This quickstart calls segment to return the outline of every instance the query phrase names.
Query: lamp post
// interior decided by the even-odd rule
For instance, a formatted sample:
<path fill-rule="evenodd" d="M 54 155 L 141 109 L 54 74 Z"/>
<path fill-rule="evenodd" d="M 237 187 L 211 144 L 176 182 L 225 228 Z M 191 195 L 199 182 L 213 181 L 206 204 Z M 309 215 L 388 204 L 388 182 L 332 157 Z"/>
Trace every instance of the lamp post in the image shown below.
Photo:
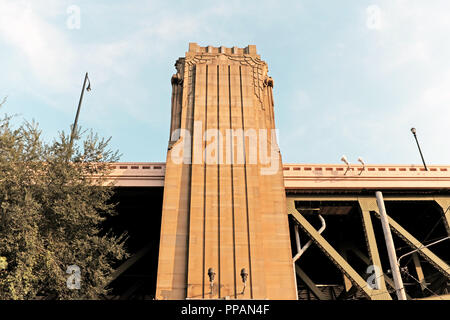
<path fill-rule="evenodd" d="M 376 191 L 376 199 L 377 205 L 379 209 L 380 217 L 386 244 L 388 255 L 393 277 L 395 287 L 398 300 L 407 300 L 405 291 L 399 268 L 399 265 L 396 256 L 396 251 L 393 240 L 386 211 L 382 193 L 381 191 Z"/>
<path fill-rule="evenodd" d="M 91 91 L 91 86 L 90 81 L 88 77 L 88 73 L 86 72 L 81 93 L 75 119 L 74 122 L 71 133 L 69 145 L 70 145 L 70 151 L 72 151 L 73 138 L 74 138 L 78 121 L 80 110 L 84 94 L 85 88 L 87 92 Z M 87 89 L 86 87 L 86 83 L 88 83 Z"/>
<path fill-rule="evenodd" d="M 417 144 L 421 158 L 426 171 L 428 171 L 428 169 L 425 163 L 425 161 L 419 144 L 416 134 L 416 130 L 415 128 L 411 128 L 411 131 L 413 134 Z"/>

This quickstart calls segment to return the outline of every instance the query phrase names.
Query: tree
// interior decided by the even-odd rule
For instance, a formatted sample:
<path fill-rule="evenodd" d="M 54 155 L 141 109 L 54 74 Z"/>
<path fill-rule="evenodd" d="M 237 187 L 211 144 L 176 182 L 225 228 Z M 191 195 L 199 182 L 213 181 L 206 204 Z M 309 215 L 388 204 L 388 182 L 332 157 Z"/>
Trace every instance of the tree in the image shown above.
<path fill-rule="evenodd" d="M 115 205 L 110 202 L 113 191 L 112 186 L 105 185 L 105 178 L 110 170 L 108 163 L 118 160 L 118 154 L 106 148 L 110 139 L 100 139 L 96 134 L 76 131 L 72 149 L 69 144 L 70 136 L 61 131 L 58 138 L 49 143 L 44 142 L 37 124 L 25 122 L 15 129 L 11 122 L 11 116 L 5 115 L 0 121 L 0 299 L 34 299 L 40 296 L 51 297 L 55 299 L 98 299 L 108 292 L 105 287 L 112 272 L 114 264 L 127 257 L 124 243 L 126 239 L 124 235 L 115 235 L 102 230 L 102 222 L 109 216 L 115 213 Z"/>

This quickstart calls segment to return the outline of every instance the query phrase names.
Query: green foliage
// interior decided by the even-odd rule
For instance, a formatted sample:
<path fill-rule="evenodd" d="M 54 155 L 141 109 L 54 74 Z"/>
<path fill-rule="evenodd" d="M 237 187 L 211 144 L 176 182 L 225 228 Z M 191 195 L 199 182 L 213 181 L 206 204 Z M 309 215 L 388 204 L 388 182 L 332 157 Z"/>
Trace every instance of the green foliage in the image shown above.
<path fill-rule="evenodd" d="M 69 142 L 70 136 L 62 132 L 59 137 L 50 143 L 42 142 L 41 132 L 35 123 L 25 123 L 17 128 L 12 128 L 10 116 L 4 116 L 0 121 L 0 299 L 34 299 L 40 296 L 51 297 L 55 299 L 98 299 L 107 293 L 104 288 L 112 271 L 112 264 L 127 257 L 124 247 L 124 235 L 116 236 L 104 232 L 100 224 L 110 215 L 114 214 L 114 204 L 109 203 L 113 190 L 111 186 L 105 186 L 104 180 L 109 171 L 108 162 L 118 161 L 118 154 L 107 149 L 109 140 L 101 139 L 93 133 L 83 134 L 76 132 L 72 149 Z M 66 282 L 69 276 L 66 272 L 69 265 L 77 265 L 81 272 L 81 288 L 77 290 L 69 289 Z"/>
<path fill-rule="evenodd" d="M 8 269 L 7 268 L 8 264 L 6 258 L 7 257 L 0 257 L 0 271 Z"/>

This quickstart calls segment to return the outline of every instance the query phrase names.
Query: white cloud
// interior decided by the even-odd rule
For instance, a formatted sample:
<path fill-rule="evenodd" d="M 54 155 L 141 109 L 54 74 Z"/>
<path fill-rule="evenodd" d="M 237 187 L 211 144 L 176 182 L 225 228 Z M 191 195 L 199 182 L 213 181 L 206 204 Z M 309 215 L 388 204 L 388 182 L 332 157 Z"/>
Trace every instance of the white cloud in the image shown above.
<path fill-rule="evenodd" d="M 56 0 L 37 1 L 14 1 L 0 0 L 0 49 L 10 50 L 15 56 L 7 59 L 15 65 L 7 65 L 8 81 L 16 81 L 16 87 L 30 87 L 29 91 L 41 100 L 58 108 L 66 108 L 72 112 L 75 104 L 67 104 L 68 97 L 77 99 L 84 71 L 89 71 L 93 82 L 93 92 L 102 87 L 103 95 L 99 94 L 97 104 L 90 109 L 92 119 L 111 108 L 127 108 L 127 112 L 140 121 L 158 116 L 159 107 L 149 111 L 154 100 L 148 96 L 160 97 L 161 92 L 150 92 L 152 77 L 141 75 L 143 65 L 156 65 L 169 54 L 175 59 L 184 53 L 172 49 L 181 42 L 187 46 L 188 41 L 214 41 L 227 39 L 234 45 L 236 40 L 245 37 L 256 38 L 264 26 L 296 22 L 290 15 L 298 15 L 299 7 L 288 12 L 277 3 L 269 1 L 254 8 L 254 4 L 231 1 L 218 5 L 205 4 L 194 9 L 187 2 L 178 6 L 148 2 L 142 3 L 132 1 L 111 6 L 87 3 L 81 5 L 81 30 L 69 30 L 66 25 L 67 5 Z M 450 32 L 450 20 L 447 16 L 450 8 L 449 1 L 399 1 L 384 0 L 375 2 L 379 12 L 364 7 L 362 28 L 367 34 L 366 42 L 352 44 L 340 38 L 334 51 L 342 63 L 369 43 L 364 71 L 386 83 L 393 78 L 411 85 L 411 91 L 394 93 L 401 97 L 396 106 L 379 106 L 380 110 L 365 110 L 360 114 L 354 100 L 330 102 L 340 114 L 330 118 L 322 117 L 314 122 L 313 109 L 325 108 L 305 91 L 300 91 L 293 96 L 293 111 L 324 129 L 317 130 L 316 142 L 334 141 L 326 129 L 334 124 L 346 122 L 361 134 L 353 138 L 367 141 L 367 149 L 386 147 L 387 136 L 392 137 L 389 142 L 392 152 L 403 153 L 402 136 L 412 125 L 417 126 L 429 161 L 450 162 L 450 146 L 447 140 L 446 123 L 450 117 L 450 62 L 450 42 L 446 41 Z M 303 125 L 295 124 L 285 138 L 294 144 L 296 137 L 310 135 Z M 228 29 L 242 26 L 242 34 L 229 34 Z M 343 130 L 341 137 L 351 137 L 354 133 Z M 96 36 L 82 35 L 87 30 L 97 32 Z M 228 45 L 223 43 L 199 43 L 203 45 Z M 122 32 L 121 24 L 125 22 L 126 32 Z M 105 27 L 105 21 L 116 23 Z M 370 13 L 376 18 L 369 22 Z M 173 71 L 172 65 L 168 65 L 169 73 Z M 169 77 L 158 81 L 169 81 Z M 315 88 L 308 88 L 312 94 Z M 97 15 L 105 15 L 98 20 Z"/>
<path fill-rule="evenodd" d="M 380 30 L 383 26 L 382 16 L 382 12 L 379 6 L 375 5 L 371 5 L 366 8 L 366 25 L 368 29 Z"/>
<path fill-rule="evenodd" d="M 372 73 L 377 73 L 389 81 L 392 77 L 409 85 L 410 89 L 397 93 L 401 95 L 400 104 L 388 111 L 389 117 L 383 118 L 384 126 L 374 134 L 389 135 L 393 138 L 390 143 L 399 147 L 396 151 L 393 147 L 393 152 L 400 153 L 406 149 L 402 144 L 405 132 L 412 126 L 416 126 L 420 135 L 426 157 L 430 162 L 439 163 L 450 163 L 450 142 L 447 128 L 450 117 L 450 63 L 448 58 L 450 51 L 450 42 L 446 40 L 450 32 L 450 23 L 447 14 L 450 9 L 450 3 L 446 1 L 435 1 L 431 2 L 417 1 L 390 1 L 380 1 L 380 6 L 386 21 L 385 27 L 374 35 L 376 41 L 373 47 L 372 57 L 371 61 L 378 61 L 370 69 Z"/>
<path fill-rule="evenodd" d="M 210 13 L 219 12 L 224 8 L 220 6 L 203 9 L 194 15 L 182 14 L 170 11 L 156 12 L 152 9 L 152 4 L 130 7 L 125 3 L 123 15 L 117 17 L 118 24 L 131 13 L 135 17 L 137 13 L 148 12 L 149 16 L 142 20 L 133 22 L 134 27 L 128 34 L 114 35 L 116 25 L 109 30 L 113 37 L 106 41 L 102 38 L 84 38 L 83 42 L 77 41 L 76 33 L 83 31 L 87 24 L 84 19 L 90 14 L 95 14 L 103 8 L 89 5 L 81 6 L 81 31 L 67 28 L 66 21 L 71 15 L 67 13 L 66 7 L 52 0 L 42 1 L 38 6 L 35 2 L 27 1 L 16 1 L 0 0 L 0 44 L 4 43 L 18 54 L 23 68 L 28 73 L 30 68 L 36 78 L 45 86 L 49 86 L 57 90 L 66 90 L 71 88 L 73 83 L 79 84 L 77 80 L 80 74 L 86 67 L 90 67 L 98 76 L 97 81 L 105 82 L 112 76 L 124 76 L 131 75 L 140 70 L 141 64 L 150 60 L 152 56 L 165 55 L 169 46 L 182 39 L 193 37 L 202 33 L 208 33 L 212 32 L 203 21 Z M 51 23 L 52 18 L 63 21 L 61 24 Z"/>
<path fill-rule="evenodd" d="M 0 10 L 1 14 L 0 25 L 0 39 L 2 39 L 8 44 L 16 49 L 18 54 L 25 57 L 29 67 L 37 78 L 41 80 L 43 84 L 63 88 L 67 85 L 73 63 L 74 56 L 70 45 L 62 34 L 55 28 L 43 19 L 35 12 L 31 2 L 25 1 L 0 1 Z"/>

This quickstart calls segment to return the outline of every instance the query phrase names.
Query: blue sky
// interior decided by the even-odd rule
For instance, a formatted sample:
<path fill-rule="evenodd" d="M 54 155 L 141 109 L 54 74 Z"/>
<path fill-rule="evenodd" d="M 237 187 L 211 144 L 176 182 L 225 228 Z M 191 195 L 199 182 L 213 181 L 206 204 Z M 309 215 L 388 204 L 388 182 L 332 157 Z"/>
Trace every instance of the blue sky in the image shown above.
<path fill-rule="evenodd" d="M 47 140 L 62 130 L 67 130 L 73 121 L 84 75 L 88 70 L 93 90 L 85 95 L 79 122 L 85 128 L 92 128 L 104 137 L 112 136 L 111 147 L 123 153 L 121 161 L 165 161 L 169 131 L 171 89 L 170 78 L 174 71 L 174 62 L 187 51 L 189 42 L 196 42 L 202 46 L 245 46 L 255 44 L 261 57 L 269 66 L 269 73 L 275 80 L 274 94 L 276 122 L 279 129 L 279 141 L 284 163 L 337 163 L 344 153 L 352 164 L 361 155 L 367 164 L 421 164 L 420 158 L 410 128 L 415 126 L 427 164 L 450 164 L 450 142 L 448 128 L 450 121 L 450 2 L 410 0 L 288 1 L 118 1 L 44 0 L 38 1 L 0 0 L 0 97 L 9 96 L 2 112 L 20 114 L 18 119 L 37 120 Z M 73 5 L 80 9 L 80 28 L 69 28 L 73 14 Z"/>

